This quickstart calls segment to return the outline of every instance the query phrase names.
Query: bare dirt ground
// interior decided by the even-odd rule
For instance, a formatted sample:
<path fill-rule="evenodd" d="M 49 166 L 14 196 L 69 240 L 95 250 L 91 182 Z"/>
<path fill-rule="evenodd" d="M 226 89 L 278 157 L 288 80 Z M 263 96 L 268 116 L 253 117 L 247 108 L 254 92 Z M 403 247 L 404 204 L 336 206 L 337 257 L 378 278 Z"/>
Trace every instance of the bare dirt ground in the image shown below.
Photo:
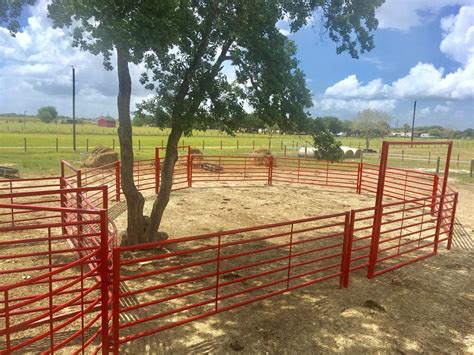
<path fill-rule="evenodd" d="M 464 234 L 464 243 L 455 243 L 451 253 L 442 249 L 438 255 L 370 280 L 366 278 L 363 270 L 351 275 L 349 289 L 340 289 L 335 280 L 320 283 L 232 310 L 129 343 L 122 347 L 122 352 L 131 354 L 208 353 L 228 354 L 240 352 L 245 354 L 278 353 L 288 354 L 301 353 L 474 353 L 474 292 L 472 239 Z M 162 229 L 168 232 L 171 238 L 256 225 L 342 211 L 372 205 L 374 197 L 368 194 L 358 195 L 345 191 L 292 185 L 267 187 L 261 185 L 241 187 L 229 184 L 221 187 L 201 187 L 175 192 L 166 213 Z M 457 217 L 467 233 L 473 235 L 474 185 L 453 185 L 460 192 Z M 116 222 L 119 230 L 126 226 L 124 213 Z M 146 213 L 151 209 L 151 202 L 147 202 Z"/>

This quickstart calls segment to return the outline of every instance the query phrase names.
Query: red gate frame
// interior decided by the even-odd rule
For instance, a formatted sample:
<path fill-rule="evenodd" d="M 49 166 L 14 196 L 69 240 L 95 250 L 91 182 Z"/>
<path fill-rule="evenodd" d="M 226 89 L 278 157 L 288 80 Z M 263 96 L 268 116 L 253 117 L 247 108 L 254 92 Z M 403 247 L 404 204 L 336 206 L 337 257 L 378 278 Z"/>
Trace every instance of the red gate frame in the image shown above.
<path fill-rule="evenodd" d="M 382 149 L 380 159 L 379 171 L 375 205 L 375 210 L 373 222 L 372 240 L 369 257 L 369 262 L 367 276 L 369 279 L 374 277 L 378 254 L 382 219 L 383 213 L 383 203 L 385 180 L 389 154 L 389 149 L 391 145 L 447 145 L 447 153 L 440 199 L 440 207 L 438 211 L 433 252 L 422 257 L 426 257 L 437 254 L 438 245 L 442 215 L 442 209 L 446 192 L 453 142 L 451 141 L 447 141 L 411 142 L 383 141 Z M 448 240 L 448 249 L 450 248 L 450 244 Z M 437 196 L 435 192 L 433 196 Z M 418 258 L 411 261 L 416 261 Z"/>

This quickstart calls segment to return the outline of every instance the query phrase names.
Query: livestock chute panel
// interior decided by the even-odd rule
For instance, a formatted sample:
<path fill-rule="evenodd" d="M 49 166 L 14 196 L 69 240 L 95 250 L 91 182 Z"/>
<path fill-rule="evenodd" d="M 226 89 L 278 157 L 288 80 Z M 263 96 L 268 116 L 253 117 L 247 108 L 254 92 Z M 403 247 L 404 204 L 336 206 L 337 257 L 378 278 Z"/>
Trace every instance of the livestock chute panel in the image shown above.
<path fill-rule="evenodd" d="M 336 214 L 236 230 L 182 238 L 133 247 L 119 247 L 114 249 L 113 263 L 114 267 L 113 305 L 114 309 L 114 337 L 113 344 L 117 347 L 132 340 L 269 297 L 323 281 L 335 279 L 338 284 L 342 282 L 346 267 L 348 213 Z"/>
<path fill-rule="evenodd" d="M 447 216 L 454 217 L 454 202 L 455 194 L 448 194 L 447 184 L 452 148 L 452 141 L 446 142 L 430 142 L 429 144 L 447 146 L 447 150 L 442 181 L 441 192 L 438 196 L 437 186 L 439 178 L 433 175 L 419 173 L 389 167 L 389 146 L 398 145 L 403 146 L 425 144 L 427 142 L 390 142 L 384 141 L 382 147 L 378 178 L 372 234 L 372 241 L 370 250 L 368 272 L 369 278 L 436 254 L 441 241 L 447 240 L 449 247 L 450 234 L 445 227 L 452 223 Z M 401 202 L 387 203 L 391 198 L 401 200 Z"/>
<path fill-rule="evenodd" d="M 12 199 L 12 194 L 0 194 L 0 275 L 2 282 L 0 286 L 0 353 L 34 353 L 64 351 L 69 352 L 100 349 L 103 343 L 107 347 L 108 337 L 104 327 L 108 326 L 109 313 L 108 296 L 106 287 L 108 257 L 107 246 L 109 234 L 107 228 L 107 212 L 103 210 L 94 210 L 60 207 L 61 197 L 70 192 L 75 196 L 81 189 L 57 189 L 34 192 L 13 192 L 14 199 L 18 200 L 19 204 L 3 203 Z M 8 217 L 8 212 L 18 216 L 33 215 L 37 218 L 16 218 L 13 224 Z M 73 221 L 68 220 L 64 215 L 81 216 Z"/>
<path fill-rule="evenodd" d="M 273 165 L 272 177 L 274 182 L 282 182 L 308 184 L 321 186 L 338 187 L 356 189 L 358 178 L 358 163 L 348 162 L 333 163 L 325 161 L 320 161 L 313 159 L 283 158 L 277 157 Z"/>
<path fill-rule="evenodd" d="M 237 156 L 211 156 L 206 155 L 198 157 L 200 159 L 192 158 L 192 179 L 193 183 L 197 182 L 226 181 L 236 182 L 241 181 L 258 181 L 267 182 L 269 177 L 270 161 L 271 157 L 259 157 Z"/>

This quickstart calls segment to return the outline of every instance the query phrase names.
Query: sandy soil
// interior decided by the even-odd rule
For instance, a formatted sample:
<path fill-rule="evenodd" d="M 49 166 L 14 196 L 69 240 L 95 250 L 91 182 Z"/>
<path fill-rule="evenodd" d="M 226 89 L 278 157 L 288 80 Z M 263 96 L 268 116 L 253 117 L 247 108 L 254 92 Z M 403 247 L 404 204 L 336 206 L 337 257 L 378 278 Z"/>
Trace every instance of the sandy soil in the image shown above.
<path fill-rule="evenodd" d="M 386 274 L 371 280 L 367 280 L 363 271 L 352 274 L 349 289 L 339 289 L 336 280 L 324 282 L 226 312 L 129 343 L 122 347 L 123 353 L 259 353 L 421 353 L 474 353 L 474 314 L 473 249 L 459 247 L 455 245 L 451 253 L 441 249 L 439 255 Z M 163 228 L 171 237 L 191 235 L 348 210 L 355 207 L 372 206 L 374 197 L 321 188 L 294 186 L 265 186 L 240 187 L 228 185 L 220 187 L 197 187 L 175 193 L 166 212 Z M 474 185 L 459 185 L 460 197 L 457 217 L 469 233 L 473 232 Z M 116 221 L 119 229 L 125 226 L 125 214 Z M 148 202 L 146 208 L 147 213 L 152 205 Z"/>

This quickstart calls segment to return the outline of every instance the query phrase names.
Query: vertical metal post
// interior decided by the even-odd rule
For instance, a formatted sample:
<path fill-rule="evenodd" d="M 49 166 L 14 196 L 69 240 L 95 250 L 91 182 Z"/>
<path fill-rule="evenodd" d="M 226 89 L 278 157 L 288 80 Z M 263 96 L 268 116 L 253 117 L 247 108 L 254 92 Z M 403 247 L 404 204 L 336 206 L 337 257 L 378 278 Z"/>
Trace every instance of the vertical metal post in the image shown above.
<path fill-rule="evenodd" d="M 27 152 L 27 140 L 25 136 L 24 141 L 24 152 Z"/>
<path fill-rule="evenodd" d="M 139 138 L 138 143 L 138 150 L 141 151 L 141 141 Z"/>
<path fill-rule="evenodd" d="M 471 160 L 470 172 L 470 176 L 472 179 L 474 172 L 474 160 Z"/>
<path fill-rule="evenodd" d="M 191 148 L 192 147 L 188 146 L 187 165 L 187 176 L 188 188 L 192 187 L 192 165 L 191 152 Z"/>
<path fill-rule="evenodd" d="M 157 147 L 155 147 L 155 165 L 154 163 L 155 169 L 155 194 L 158 194 L 159 192 L 160 171 L 160 165 L 159 148 Z"/>
<path fill-rule="evenodd" d="M 347 288 L 349 283 L 349 278 L 351 261 L 352 243 L 352 238 L 354 227 L 355 213 L 354 209 L 349 212 L 346 212 L 344 226 L 344 232 L 343 247 L 341 265 L 340 287 Z"/>
<path fill-rule="evenodd" d="M 284 157 L 287 157 L 287 147 L 285 144 L 284 149 Z"/>
<path fill-rule="evenodd" d="M 73 139 L 73 150 L 76 151 L 76 126 L 75 107 L 75 69 L 73 65 L 72 67 L 72 78 L 73 82 L 72 95 L 72 117 L 73 125 L 72 129 Z"/>
<path fill-rule="evenodd" d="M 290 232 L 290 241 L 288 257 L 288 263 L 287 270 L 288 268 L 287 275 L 287 289 L 289 289 L 290 276 L 291 270 L 291 262 L 292 254 L 293 236 L 294 226 L 292 222 Z"/>
<path fill-rule="evenodd" d="M 440 157 L 437 157 L 436 174 L 439 174 L 440 166 Z"/>
<path fill-rule="evenodd" d="M 101 300 L 101 331 L 102 353 L 106 355 L 109 351 L 109 316 L 108 312 L 109 306 L 109 276 L 108 253 L 108 221 L 107 210 L 104 209 L 99 212 L 100 220 L 101 242 L 99 254 L 100 256 L 100 268 Z"/>
<path fill-rule="evenodd" d="M 10 319 L 8 290 L 7 288 L 5 291 L 4 289 L 4 308 L 5 328 L 5 337 L 6 353 L 9 354 L 11 353 L 10 346 L 11 346 L 10 331 Z"/>
<path fill-rule="evenodd" d="M 223 148 L 223 144 L 221 139 L 220 141 L 220 148 L 222 151 Z"/>
<path fill-rule="evenodd" d="M 273 156 L 269 156 L 268 165 L 268 185 L 270 186 L 272 185 L 272 181 L 273 163 Z"/>
<path fill-rule="evenodd" d="M 115 168 L 116 182 L 115 180 L 116 188 L 116 201 L 120 201 L 121 182 L 121 178 L 120 171 L 121 171 L 120 166 L 120 161 L 117 161 L 116 164 Z"/>
<path fill-rule="evenodd" d="M 112 344 L 113 354 L 117 355 L 119 354 L 120 322 L 120 268 L 120 248 L 114 247 L 113 250 L 113 265 L 112 296 Z"/>
<path fill-rule="evenodd" d="M 455 166 L 459 167 L 459 158 L 460 154 L 458 152 L 457 157 L 457 165 Z"/>
<path fill-rule="evenodd" d="M 58 142 L 58 138 L 56 138 L 56 152 L 58 152 L 58 147 L 59 149 Z"/>
<path fill-rule="evenodd" d="M 433 251 L 435 254 L 437 253 L 439 237 L 442 220 L 442 216 L 444 207 L 445 196 L 447 187 L 447 183 L 449 172 L 451 156 L 452 152 L 453 143 L 451 140 L 448 144 L 447 158 L 446 159 L 443 179 L 442 190 L 440 199 L 440 203 L 438 212 L 434 242 L 434 247 Z"/>
<path fill-rule="evenodd" d="M 358 165 L 358 173 L 356 185 L 356 192 L 357 194 L 361 194 L 362 178 L 363 167 L 363 163 L 359 162 Z"/>
<path fill-rule="evenodd" d="M 388 142 L 384 141 L 382 146 L 381 159 L 379 169 L 378 184 L 375 205 L 374 218 L 373 223 L 371 243 L 369 257 L 368 273 L 367 276 L 368 278 L 372 278 L 375 271 L 375 267 L 377 259 L 380 235 L 381 224 L 383 215 L 383 199 L 385 179 L 388 160 L 388 154 L 389 146 Z"/>
<path fill-rule="evenodd" d="M 220 271 L 220 266 L 221 246 L 221 237 L 219 234 L 218 238 L 216 267 L 216 277 L 215 296 L 215 312 L 219 311 L 218 310 L 219 289 Z"/>
<path fill-rule="evenodd" d="M 87 137 L 86 139 L 86 152 L 90 151 L 89 150 L 89 141 Z"/>
<path fill-rule="evenodd" d="M 438 193 L 439 177 L 440 176 L 436 175 L 434 176 L 433 185 L 432 195 L 431 208 L 431 214 L 433 217 L 436 211 L 436 202 Z"/>
<path fill-rule="evenodd" d="M 239 141 L 238 139 L 236 144 L 237 150 L 239 150 Z"/>
<path fill-rule="evenodd" d="M 300 174 L 300 166 L 301 160 L 302 159 L 298 158 L 298 162 L 297 177 L 297 182 L 299 182 Z"/>
<path fill-rule="evenodd" d="M 60 191 L 61 189 L 60 196 L 60 204 L 62 208 L 66 207 L 66 197 L 63 191 L 66 187 L 65 180 L 65 171 L 64 162 L 65 161 L 61 160 L 61 168 L 60 187 Z M 64 237 L 67 233 L 67 230 L 65 225 L 66 217 L 66 212 L 61 212 L 62 236 L 63 235 Z"/>

